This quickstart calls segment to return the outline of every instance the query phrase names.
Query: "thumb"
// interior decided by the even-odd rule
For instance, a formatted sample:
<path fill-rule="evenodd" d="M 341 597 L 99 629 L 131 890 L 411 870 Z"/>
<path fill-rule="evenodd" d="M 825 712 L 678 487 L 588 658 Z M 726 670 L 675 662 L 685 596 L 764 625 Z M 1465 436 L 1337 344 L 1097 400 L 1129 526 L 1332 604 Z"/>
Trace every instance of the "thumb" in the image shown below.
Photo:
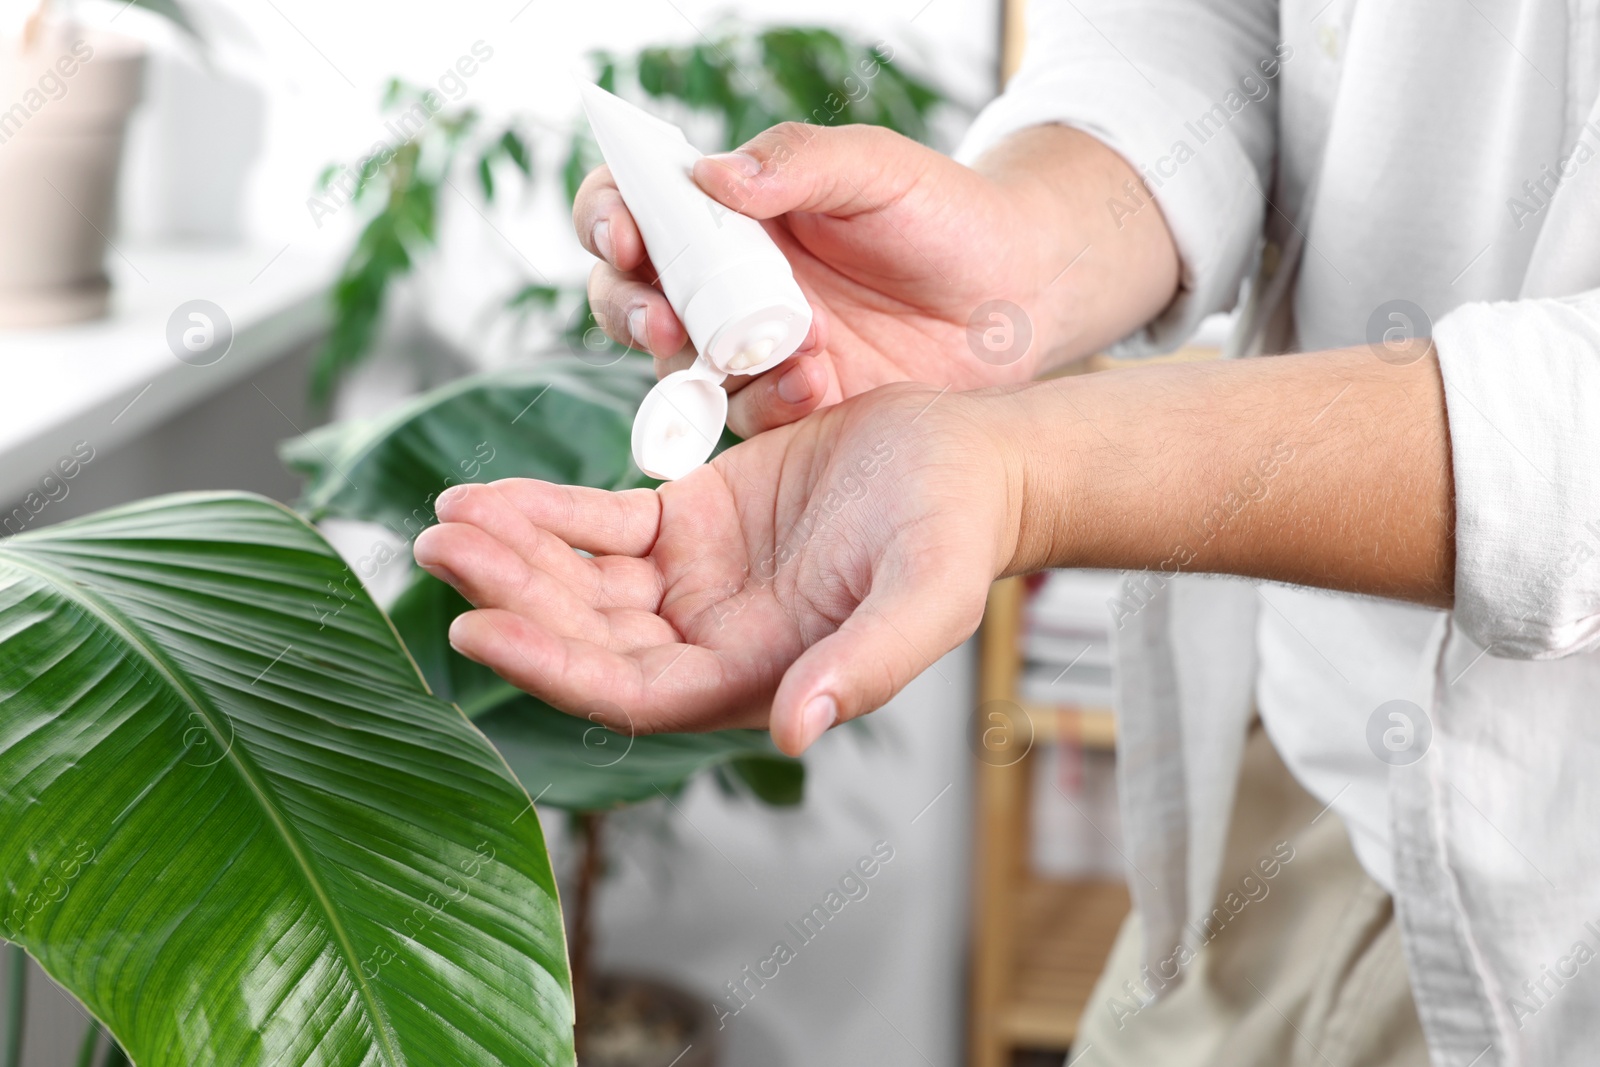
<path fill-rule="evenodd" d="M 796 211 L 844 217 L 885 207 L 914 185 L 935 152 L 902 135 L 880 127 L 861 125 L 830 127 L 788 121 L 765 131 L 734 152 L 704 157 L 694 165 L 695 182 L 720 203 L 752 218 L 765 219 Z"/>
<path fill-rule="evenodd" d="M 962 587 L 968 583 L 950 574 L 916 581 L 917 588 L 870 594 L 837 630 L 809 647 L 786 672 L 774 697 L 769 729 L 778 748 L 797 757 L 830 727 L 878 709 L 941 656 L 972 635 L 981 620 L 987 583 L 971 595 Z"/>

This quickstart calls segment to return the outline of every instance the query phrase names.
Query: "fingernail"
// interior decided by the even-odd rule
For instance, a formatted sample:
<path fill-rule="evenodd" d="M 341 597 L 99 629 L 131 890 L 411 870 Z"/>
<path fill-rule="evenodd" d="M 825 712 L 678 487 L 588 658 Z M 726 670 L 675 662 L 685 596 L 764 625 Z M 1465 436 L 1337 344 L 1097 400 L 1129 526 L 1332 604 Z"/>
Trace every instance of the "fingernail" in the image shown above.
<path fill-rule="evenodd" d="M 738 173 L 746 177 L 754 177 L 761 172 L 761 162 L 749 154 L 741 152 L 730 152 L 709 155 L 705 158 L 733 169 Z"/>
<path fill-rule="evenodd" d="M 647 328 L 647 307 L 641 305 L 633 309 L 628 313 L 627 320 L 634 347 L 643 351 L 649 351 Z"/>
<path fill-rule="evenodd" d="M 436 515 L 440 508 L 448 506 L 465 493 L 465 486 L 457 485 L 448 488 L 438 494 L 434 501 Z"/>
<path fill-rule="evenodd" d="M 777 385 L 777 393 L 784 402 L 791 404 L 802 404 L 813 396 L 813 390 L 804 368 L 800 366 L 793 366 L 779 378 Z"/>
<path fill-rule="evenodd" d="M 801 748 L 808 748 L 837 721 L 838 713 L 836 701 L 829 695 L 824 694 L 813 697 L 803 708 L 801 714 Z"/>
<path fill-rule="evenodd" d="M 594 225 L 592 233 L 592 242 L 606 262 L 613 262 L 613 257 L 609 219 L 603 218 Z"/>

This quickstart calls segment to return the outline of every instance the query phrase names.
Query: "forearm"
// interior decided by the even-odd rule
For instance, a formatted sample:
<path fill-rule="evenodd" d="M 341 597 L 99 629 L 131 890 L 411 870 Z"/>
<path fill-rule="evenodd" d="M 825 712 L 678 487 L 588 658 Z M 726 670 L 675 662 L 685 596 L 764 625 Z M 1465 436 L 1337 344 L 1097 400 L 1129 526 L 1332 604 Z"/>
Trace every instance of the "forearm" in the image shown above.
<path fill-rule="evenodd" d="M 1449 606 L 1454 582 L 1452 473 L 1442 385 L 1432 348 L 1420 342 L 1418 358 L 1402 366 L 1381 360 L 1368 348 L 1220 363 L 1157 366 L 1075 377 L 990 392 L 979 399 L 1006 459 L 1015 533 L 1007 574 L 1058 566 L 1225 573 Z"/>
<path fill-rule="evenodd" d="M 1137 174 L 1122 157 L 1086 132 L 1052 124 L 1025 130 L 1003 141 L 977 161 L 974 166 L 1020 205 L 1027 229 L 1026 240 L 1044 242 L 1050 251 L 1039 259 L 1037 287 L 1028 310 L 1034 326 L 1041 371 L 1096 352 L 1129 335 L 1162 311 L 1175 297 L 1179 276 L 1179 256 L 1159 206 L 1149 199 Z M 1131 213 L 1110 211 L 1112 202 L 1125 206 L 1135 197 L 1145 206 Z"/>

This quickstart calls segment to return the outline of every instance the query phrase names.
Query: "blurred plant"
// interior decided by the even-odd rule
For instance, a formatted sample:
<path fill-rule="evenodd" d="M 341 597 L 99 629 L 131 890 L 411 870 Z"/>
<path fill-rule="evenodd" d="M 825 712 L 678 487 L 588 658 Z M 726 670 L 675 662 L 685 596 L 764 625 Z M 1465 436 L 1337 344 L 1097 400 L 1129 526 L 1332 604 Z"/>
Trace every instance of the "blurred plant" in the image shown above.
<path fill-rule="evenodd" d="M 346 198 L 337 205 L 375 203 L 379 205 L 361 233 L 333 288 L 333 325 L 314 362 L 310 391 L 315 402 L 325 404 L 338 380 L 369 353 L 390 284 L 411 271 L 418 256 L 435 245 L 439 193 L 463 159 L 470 160 L 484 201 L 493 202 L 497 189 L 496 166 L 507 161 L 527 180 L 533 174 L 530 144 L 515 122 L 485 133 L 479 112 L 472 107 L 445 112 L 436 92 L 392 79 L 382 100 L 383 112 L 415 117 L 419 128 L 403 141 L 358 161 L 353 167 L 329 165 L 316 184 L 324 194 L 342 193 Z"/>
<path fill-rule="evenodd" d="M 825 125 L 868 123 L 887 127 L 919 140 L 928 139 L 930 114 L 946 99 L 939 90 L 898 67 L 887 44 L 869 45 L 830 29 L 813 27 L 754 28 L 732 20 L 701 44 L 648 48 L 628 57 L 601 50 L 591 54 L 598 84 L 612 91 L 637 94 L 711 120 L 719 129 L 719 148 L 732 149 L 773 124 L 793 120 Z M 463 165 L 475 168 L 485 203 L 493 203 L 499 191 L 493 172 L 503 158 L 515 164 L 525 183 L 533 180 L 531 153 L 518 121 L 484 134 L 475 108 L 439 113 L 383 160 L 358 162 L 351 200 L 378 204 L 342 271 L 333 295 L 334 325 L 312 368 L 312 399 L 324 403 L 341 377 L 370 353 L 389 286 L 412 270 L 419 256 L 436 243 L 435 225 L 440 189 Z M 542 281 L 519 286 L 503 303 L 519 335 L 532 324 L 555 325 L 569 348 L 594 363 L 609 362 L 623 354 L 598 329 L 580 282 L 554 285 Z M 584 122 L 572 124 L 560 176 L 569 204 L 585 174 L 602 160 Z M 394 84 L 385 98 L 384 108 L 421 106 L 422 91 Z M 325 169 L 320 183 L 325 190 L 344 167 Z M 563 324 L 554 317 L 564 308 L 571 308 Z"/>

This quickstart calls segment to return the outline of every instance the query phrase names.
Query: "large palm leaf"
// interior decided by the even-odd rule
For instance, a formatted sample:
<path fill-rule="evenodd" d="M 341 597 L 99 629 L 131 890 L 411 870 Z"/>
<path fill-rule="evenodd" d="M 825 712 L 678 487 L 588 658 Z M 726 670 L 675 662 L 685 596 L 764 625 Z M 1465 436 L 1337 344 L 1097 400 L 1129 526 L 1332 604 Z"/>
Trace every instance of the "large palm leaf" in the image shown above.
<path fill-rule="evenodd" d="M 564 941 L 551 871 L 529 798 L 492 747 L 458 710 L 431 696 L 385 617 L 316 532 L 279 505 L 241 494 L 162 497 L 0 543 L 0 934 L 25 946 L 51 975 L 102 1019 L 140 1066 L 571 1064 L 571 1009 Z"/>

